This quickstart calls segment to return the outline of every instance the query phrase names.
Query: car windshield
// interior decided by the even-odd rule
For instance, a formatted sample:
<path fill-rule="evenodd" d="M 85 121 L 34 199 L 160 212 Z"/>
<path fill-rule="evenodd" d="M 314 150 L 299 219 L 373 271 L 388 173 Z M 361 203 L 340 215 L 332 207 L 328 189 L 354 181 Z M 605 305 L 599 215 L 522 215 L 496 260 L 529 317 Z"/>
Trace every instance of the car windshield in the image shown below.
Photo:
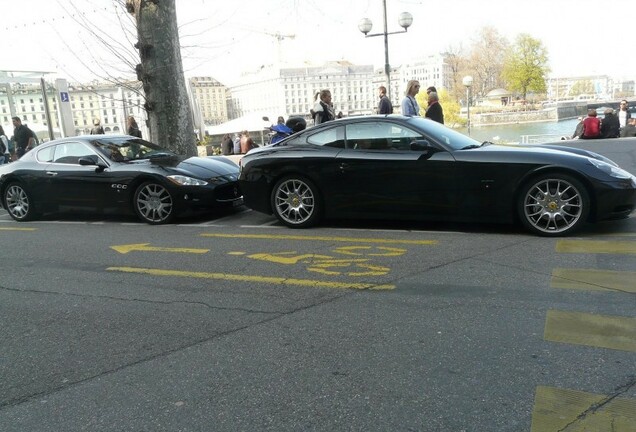
<path fill-rule="evenodd" d="M 419 129 L 425 132 L 430 136 L 437 140 L 448 148 L 454 150 L 460 150 L 481 147 L 481 142 L 475 140 L 470 137 L 449 128 L 432 120 L 420 117 L 414 117 L 409 119 L 409 123 L 414 124 Z"/>
<path fill-rule="evenodd" d="M 118 138 L 114 137 L 106 137 L 102 138 L 91 140 L 92 145 L 96 147 L 100 153 L 104 155 L 109 159 L 116 162 L 128 162 L 152 158 L 154 156 L 176 156 L 173 152 L 162 148 L 157 145 L 139 138 L 123 137 Z"/>

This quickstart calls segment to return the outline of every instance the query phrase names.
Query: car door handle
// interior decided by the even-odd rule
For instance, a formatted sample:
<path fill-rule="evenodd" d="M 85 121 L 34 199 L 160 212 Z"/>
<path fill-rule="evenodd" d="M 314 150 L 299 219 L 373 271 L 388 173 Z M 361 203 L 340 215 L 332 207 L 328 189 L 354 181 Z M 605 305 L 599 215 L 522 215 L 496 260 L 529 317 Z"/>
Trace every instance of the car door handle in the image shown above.
<path fill-rule="evenodd" d="M 349 164 L 345 163 L 341 163 L 339 167 L 340 171 L 343 172 L 347 170 L 350 166 Z"/>
<path fill-rule="evenodd" d="M 48 176 L 56 176 L 58 173 L 57 172 L 47 171 L 46 174 Z"/>

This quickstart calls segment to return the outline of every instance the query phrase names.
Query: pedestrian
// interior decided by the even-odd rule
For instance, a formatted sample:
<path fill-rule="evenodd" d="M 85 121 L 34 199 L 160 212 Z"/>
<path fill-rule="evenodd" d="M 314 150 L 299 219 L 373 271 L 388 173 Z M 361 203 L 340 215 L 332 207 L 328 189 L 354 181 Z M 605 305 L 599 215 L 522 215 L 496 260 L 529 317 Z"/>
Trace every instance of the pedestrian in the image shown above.
<path fill-rule="evenodd" d="M 11 157 L 9 146 L 9 141 L 6 135 L 2 126 L 0 126 L 0 165 L 4 164 L 9 162 Z"/>
<path fill-rule="evenodd" d="M 221 143 L 221 147 L 222 155 L 230 155 L 234 153 L 233 148 L 233 142 L 231 137 L 230 134 L 225 134 L 222 139 Z"/>
<path fill-rule="evenodd" d="M 601 126 L 600 130 L 601 138 L 618 138 L 620 135 L 620 124 L 618 116 L 614 112 L 613 108 L 607 108 L 604 112 L 604 117 L 601 121 Z"/>
<path fill-rule="evenodd" d="M 439 101 L 438 93 L 435 91 L 427 91 L 428 97 L 428 107 L 424 116 L 441 124 L 444 124 L 444 120 L 443 109 Z"/>
<path fill-rule="evenodd" d="M 127 119 L 127 134 L 138 138 L 142 138 L 142 134 L 134 117 L 134 116 L 130 115 Z"/>
<path fill-rule="evenodd" d="M 320 91 L 320 111 L 316 111 L 314 119 L 314 123 L 317 125 L 329 121 L 334 120 L 335 118 L 332 101 L 332 96 L 330 90 L 324 89 Z"/>
<path fill-rule="evenodd" d="M 386 95 L 386 87 L 380 85 L 378 89 L 380 99 L 378 107 L 378 114 L 392 114 L 393 110 L 392 103 Z"/>
<path fill-rule="evenodd" d="M 320 95 L 320 91 L 319 91 L 315 93 L 314 98 L 314 104 L 312 108 L 310 110 L 311 117 L 314 121 L 317 113 L 322 111 L 322 106 L 320 103 L 320 98 L 319 100 Z"/>
<path fill-rule="evenodd" d="M 628 124 L 628 120 L 631 119 L 631 113 L 628 108 L 628 104 L 627 100 L 623 99 L 620 103 L 620 108 L 618 112 L 618 116 L 621 129 L 625 128 Z"/>
<path fill-rule="evenodd" d="M 625 127 L 621 130 L 621 137 L 636 137 L 636 118 L 630 118 L 627 123 Z"/>
<path fill-rule="evenodd" d="M 600 138 L 600 131 L 601 123 L 597 116 L 596 109 L 588 109 L 588 115 L 583 121 L 583 130 L 580 137 L 583 139 L 593 139 Z"/>
<path fill-rule="evenodd" d="M 104 128 L 101 126 L 100 121 L 100 120 L 96 118 L 93 121 L 93 125 L 95 126 L 91 129 L 90 133 L 91 135 L 98 134 L 105 134 Z"/>
<path fill-rule="evenodd" d="M 410 80 L 407 84 L 405 96 L 401 104 L 401 109 L 402 115 L 409 116 L 420 116 L 420 108 L 418 103 L 414 97 L 419 93 L 420 85 L 419 81 L 415 80 Z"/>
<path fill-rule="evenodd" d="M 35 141 L 33 136 L 34 132 L 25 125 L 23 125 L 19 117 L 13 117 L 12 120 L 14 128 L 14 138 L 16 155 L 18 159 L 22 157 L 25 153 L 32 149 L 35 145 Z"/>
<path fill-rule="evenodd" d="M 580 139 L 583 132 L 583 125 L 584 125 L 582 116 L 581 116 L 577 118 L 579 122 L 578 122 L 575 128 L 575 130 L 572 136 L 572 139 Z"/>
<path fill-rule="evenodd" d="M 239 134 L 237 133 L 235 133 L 233 139 L 233 154 L 239 154 L 241 153 L 240 140 L 241 139 Z"/>
<path fill-rule="evenodd" d="M 252 149 L 256 147 L 256 146 L 249 133 L 247 130 L 244 130 L 241 135 L 240 144 L 240 154 L 244 154 L 248 152 Z"/>

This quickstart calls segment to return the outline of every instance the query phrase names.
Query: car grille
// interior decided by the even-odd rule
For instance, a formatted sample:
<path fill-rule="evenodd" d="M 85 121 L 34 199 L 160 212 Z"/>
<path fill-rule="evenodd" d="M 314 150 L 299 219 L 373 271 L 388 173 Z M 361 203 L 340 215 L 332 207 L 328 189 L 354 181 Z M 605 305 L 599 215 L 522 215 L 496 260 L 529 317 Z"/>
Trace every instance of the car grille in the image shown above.
<path fill-rule="evenodd" d="M 215 188 L 216 200 L 221 202 L 226 201 L 232 201 L 237 199 L 241 197 L 241 192 L 238 183 L 235 182 Z"/>

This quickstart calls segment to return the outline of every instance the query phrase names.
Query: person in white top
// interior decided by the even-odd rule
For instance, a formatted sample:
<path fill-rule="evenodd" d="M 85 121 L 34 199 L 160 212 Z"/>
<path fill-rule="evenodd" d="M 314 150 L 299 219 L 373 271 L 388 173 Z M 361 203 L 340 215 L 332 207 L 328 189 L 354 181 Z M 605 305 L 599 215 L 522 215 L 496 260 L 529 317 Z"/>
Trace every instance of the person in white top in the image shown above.
<path fill-rule="evenodd" d="M 628 109 L 628 104 L 627 100 L 622 100 L 620 103 L 620 110 L 618 111 L 618 115 L 620 127 L 622 130 L 627 125 L 628 121 L 631 117 L 631 113 Z"/>

